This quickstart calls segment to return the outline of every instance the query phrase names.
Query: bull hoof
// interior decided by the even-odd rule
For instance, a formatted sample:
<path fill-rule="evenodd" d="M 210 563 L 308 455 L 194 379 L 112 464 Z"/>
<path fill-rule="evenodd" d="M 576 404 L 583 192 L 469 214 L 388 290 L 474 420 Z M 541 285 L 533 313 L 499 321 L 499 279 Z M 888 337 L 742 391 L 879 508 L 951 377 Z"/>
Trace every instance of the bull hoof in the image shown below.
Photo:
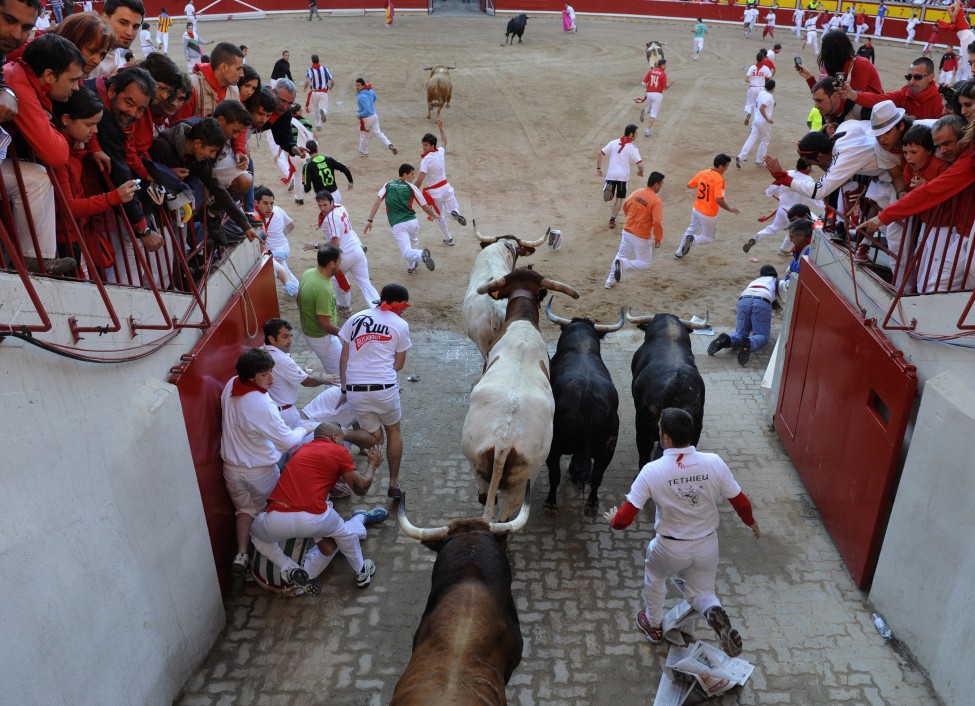
<path fill-rule="evenodd" d="M 545 503 L 543 510 L 543 516 L 553 518 L 558 516 L 558 509 L 557 505 Z"/>
<path fill-rule="evenodd" d="M 598 511 L 598 503 L 594 504 L 587 503 L 584 508 L 584 515 L 588 517 L 593 517 L 597 515 Z"/>

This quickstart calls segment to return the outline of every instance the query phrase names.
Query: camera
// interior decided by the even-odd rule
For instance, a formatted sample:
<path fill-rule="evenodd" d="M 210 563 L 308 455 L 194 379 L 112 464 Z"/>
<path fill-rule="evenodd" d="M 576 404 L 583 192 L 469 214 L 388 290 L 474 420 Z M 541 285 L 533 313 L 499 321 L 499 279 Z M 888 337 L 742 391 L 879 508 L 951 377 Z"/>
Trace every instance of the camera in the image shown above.
<path fill-rule="evenodd" d="M 847 76 L 845 72 L 837 72 L 835 76 L 835 86 L 840 87 L 845 86 L 846 82 Z"/>

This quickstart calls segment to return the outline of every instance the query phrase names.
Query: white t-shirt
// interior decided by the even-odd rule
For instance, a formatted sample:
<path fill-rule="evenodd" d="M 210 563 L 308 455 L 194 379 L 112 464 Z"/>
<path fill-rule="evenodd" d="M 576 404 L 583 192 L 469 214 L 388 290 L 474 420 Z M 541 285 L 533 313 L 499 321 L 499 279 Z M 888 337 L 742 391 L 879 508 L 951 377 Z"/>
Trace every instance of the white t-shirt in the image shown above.
<path fill-rule="evenodd" d="M 639 151 L 633 142 L 629 142 L 621 147 L 621 137 L 607 144 L 600 152 L 609 158 L 605 176 L 606 180 L 627 182 L 629 178 L 632 164 L 638 165 L 642 163 L 642 158 Z"/>
<path fill-rule="evenodd" d="M 748 80 L 750 88 L 764 88 L 765 80 L 772 78 L 771 70 L 767 66 L 761 65 L 750 65 L 746 71 L 746 76 Z"/>
<path fill-rule="evenodd" d="M 841 17 L 835 14 L 829 21 L 827 25 L 827 29 L 837 29 L 840 25 Z"/>
<path fill-rule="evenodd" d="M 744 23 L 751 24 L 755 22 L 759 14 L 758 10 L 754 8 L 747 8 L 744 12 L 743 19 Z"/>
<path fill-rule="evenodd" d="M 188 3 L 184 9 L 184 15 L 188 18 L 186 19 L 192 20 L 195 16 L 196 12 L 195 7 L 192 3 Z"/>
<path fill-rule="evenodd" d="M 156 50 L 153 43 L 151 31 L 147 29 L 144 29 L 139 32 L 140 45 L 142 52 L 146 55 Z"/>
<path fill-rule="evenodd" d="M 908 31 L 915 29 L 918 24 L 920 23 L 920 19 L 916 17 L 912 17 L 912 18 L 908 20 L 906 27 Z"/>
<path fill-rule="evenodd" d="M 271 217 L 264 221 L 267 234 L 266 248 L 275 255 L 283 259 L 287 259 L 290 253 L 290 244 L 285 235 L 294 229 L 294 221 L 279 206 L 273 206 Z"/>
<path fill-rule="evenodd" d="M 770 10 L 765 17 L 766 25 L 769 26 L 774 27 L 775 25 L 776 16 L 775 12 Z"/>
<path fill-rule="evenodd" d="M 351 220 L 346 208 L 338 204 L 324 217 L 321 227 L 326 239 L 339 238 L 339 246 L 343 253 L 350 253 L 357 247 L 361 248 L 361 241 L 351 226 Z"/>
<path fill-rule="evenodd" d="M 756 122 L 760 122 L 764 123 L 769 122 L 762 116 L 761 109 L 764 105 L 766 114 L 770 119 L 772 116 L 774 105 L 774 98 L 772 94 L 765 90 L 762 90 L 759 94 L 756 100 L 756 105 L 754 111 L 754 115 Z"/>
<path fill-rule="evenodd" d="M 51 22 L 46 12 L 44 12 L 38 16 L 34 26 L 36 30 L 46 30 L 50 28 Z"/>
<path fill-rule="evenodd" d="M 445 165 L 445 148 L 439 146 L 436 150 L 428 153 L 422 157 L 420 165 L 419 172 L 426 174 L 423 184 L 425 188 L 430 188 L 439 183 L 446 180 Z"/>
<path fill-rule="evenodd" d="M 274 361 L 273 377 L 274 382 L 267 392 L 278 407 L 295 404 L 298 399 L 298 388 L 308 375 L 289 354 L 272 345 L 266 344 L 261 347 L 270 354 Z"/>
<path fill-rule="evenodd" d="M 767 50 L 767 59 L 774 64 L 776 56 L 777 56 L 776 52 L 772 49 Z"/>
<path fill-rule="evenodd" d="M 225 463 L 240 468 L 260 468 L 276 464 L 283 453 L 300 444 L 307 433 L 303 427 L 293 430 L 284 422 L 274 402 L 267 393 L 251 392 L 235 397 L 231 395 L 236 376 L 228 381 L 221 394 L 222 417 L 221 455 Z"/>
<path fill-rule="evenodd" d="M 816 32 L 818 19 L 815 15 L 805 21 L 805 27 L 808 33 L 812 32 L 812 33 Z"/>
<path fill-rule="evenodd" d="M 742 292 L 740 296 L 759 296 L 771 303 L 780 295 L 784 295 L 787 291 L 785 281 L 772 276 L 763 276 L 752 281 Z"/>
<path fill-rule="evenodd" d="M 727 465 L 714 453 L 697 452 L 693 445 L 679 449 L 665 449 L 661 458 L 644 466 L 633 483 L 626 499 L 637 508 L 642 508 L 651 498 L 656 506 L 655 529 L 657 533 L 680 539 L 699 539 L 707 536 L 717 529 L 719 522 L 717 504 L 722 498 L 731 499 L 742 492 Z"/>
<path fill-rule="evenodd" d="M 393 383 L 397 382 L 396 372 L 393 368 L 395 354 L 408 350 L 411 346 L 408 323 L 395 313 L 376 307 L 359 312 L 348 319 L 339 331 L 339 339 L 349 344 L 349 349 L 345 380 L 346 384 L 362 384 Z"/>

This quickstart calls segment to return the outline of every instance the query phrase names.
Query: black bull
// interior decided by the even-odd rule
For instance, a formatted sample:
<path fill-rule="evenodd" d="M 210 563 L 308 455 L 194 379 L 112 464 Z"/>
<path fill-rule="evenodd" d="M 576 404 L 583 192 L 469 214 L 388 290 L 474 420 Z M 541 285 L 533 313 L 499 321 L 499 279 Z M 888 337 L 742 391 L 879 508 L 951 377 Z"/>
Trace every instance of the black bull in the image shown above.
<path fill-rule="evenodd" d="M 520 44 L 525 30 L 528 18 L 526 14 L 520 14 L 509 19 L 506 29 L 506 44 L 509 43 L 513 44 L 514 39 L 517 35 Z"/>
<path fill-rule="evenodd" d="M 639 325 L 645 332 L 645 341 L 634 354 L 631 365 L 633 395 L 635 407 L 636 437 L 640 467 L 662 455 L 662 450 L 659 446 L 659 413 L 665 408 L 674 407 L 685 409 L 693 418 L 695 430 L 690 444 L 696 445 L 700 440 L 705 399 L 705 385 L 694 361 L 689 332 L 677 317 L 671 314 L 658 314 L 648 323 Z"/>
<path fill-rule="evenodd" d="M 589 483 L 591 489 L 585 507 L 585 515 L 595 515 L 598 509 L 598 491 L 605 471 L 614 456 L 619 430 L 618 393 L 600 354 L 600 340 L 604 334 L 597 332 L 593 322 L 587 319 L 575 318 L 563 327 L 551 365 L 551 381 L 555 404 L 552 445 L 547 461 L 550 489 L 545 504 L 546 514 L 553 514 L 557 506 L 557 490 L 561 479 L 560 456 L 572 453 L 568 471 L 573 484 L 581 485 Z"/>

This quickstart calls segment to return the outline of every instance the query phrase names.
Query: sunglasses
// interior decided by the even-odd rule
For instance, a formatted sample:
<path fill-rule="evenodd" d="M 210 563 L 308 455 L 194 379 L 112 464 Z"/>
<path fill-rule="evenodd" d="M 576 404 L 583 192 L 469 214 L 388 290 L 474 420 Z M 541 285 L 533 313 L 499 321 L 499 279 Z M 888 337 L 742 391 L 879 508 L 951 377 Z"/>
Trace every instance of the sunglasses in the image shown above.
<path fill-rule="evenodd" d="M 912 80 L 919 81 L 923 80 L 927 76 L 932 74 L 905 74 L 905 80 L 908 81 Z"/>

